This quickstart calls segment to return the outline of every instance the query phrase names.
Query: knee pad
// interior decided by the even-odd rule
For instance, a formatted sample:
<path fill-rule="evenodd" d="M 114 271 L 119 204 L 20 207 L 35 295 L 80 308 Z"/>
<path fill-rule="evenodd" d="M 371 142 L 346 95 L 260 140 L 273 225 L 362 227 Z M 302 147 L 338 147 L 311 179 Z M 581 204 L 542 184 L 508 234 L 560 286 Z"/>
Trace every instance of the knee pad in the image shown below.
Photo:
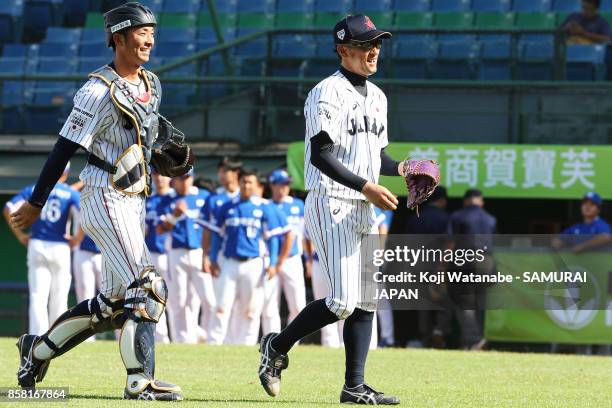
<path fill-rule="evenodd" d="M 89 308 L 92 314 L 91 319 L 91 329 L 96 333 L 100 333 L 116 329 L 120 329 L 125 321 L 126 317 L 124 311 L 124 303 L 123 299 L 112 298 L 111 300 L 100 293 L 96 297 L 91 299 L 89 304 Z"/>
<path fill-rule="evenodd" d="M 147 267 L 141 274 L 139 278 L 130 284 L 127 289 L 125 302 L 124 306 L 129 315 L 133 315 L 133 320 L 138 321 L 157 323 L 164 312 L 168 294 L 167 286 L 164 280 L 153 267 Z"/>

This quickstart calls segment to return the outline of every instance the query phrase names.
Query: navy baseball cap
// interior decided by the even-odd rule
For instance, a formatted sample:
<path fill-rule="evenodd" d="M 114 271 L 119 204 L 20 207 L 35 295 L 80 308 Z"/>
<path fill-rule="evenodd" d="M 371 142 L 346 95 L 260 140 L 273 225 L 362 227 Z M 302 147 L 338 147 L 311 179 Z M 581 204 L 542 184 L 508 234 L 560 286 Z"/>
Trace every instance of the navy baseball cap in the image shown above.
<path fill-rule="evenodd" d="M 267 181 L 271 184 L 291 184 L 292 180 L 291 176 L 290 176 L 286 170 L 282 169 L 277 169 L 271 173 Z"/>
<path fill-rule="evenodd" d="M 586 201 L 587 200 L 591 201 L 599 207 L 601 207 L 602 203 L 602 199 L 600 195 L 598 193 L 594 192 L 588 192 L 583 196 L 582 201 Z"/>
<path fill-rule="evenodd" d="M 367 15 L 361 14 L 349 15 L 344 18 L 335 25 L 333 34 L 335 44 L 348 44 L 352 42 L 366 42 L 381 38 L 390 38 L 392 34 L 386 31 L 377 29 L 373 22 Z"/>

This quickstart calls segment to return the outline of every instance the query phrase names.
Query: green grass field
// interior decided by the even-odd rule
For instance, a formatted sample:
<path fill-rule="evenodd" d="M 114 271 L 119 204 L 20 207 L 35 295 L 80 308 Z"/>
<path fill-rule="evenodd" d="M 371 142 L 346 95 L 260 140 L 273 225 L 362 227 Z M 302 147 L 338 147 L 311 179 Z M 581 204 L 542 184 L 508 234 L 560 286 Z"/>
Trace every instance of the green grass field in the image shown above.
<path fill-rule="evenodd" d="M 368 363 L 367 381 L 383 391 L 401 396 L 403 406 L 415 407 L 612 407 L 611 375 L 612 359 L 603 357 L 571 356 L 559 355 L 395 349 L 371 351 Z M 271 407 L 309 407 L 338 405 L 338 395 L 343 382 L 343 351 L 326 349 L 315 346 L 298 346 L 290 354 L 290 368 L 283 373 L 283 393 L 276 399 L 269 398 L 260 387 L 257 376 L 258 354 L 255 347 L 221 347 L 198 345 L 159 345 L 157 351 L 157 377 L 182 385 L 185 399 L 180 406 Z M 70 397 L 69 406 L 90 407 L 127 406 L 144 402 L 125 402 L 121 400 L 125 377 L 116 342 L 100 341 L 81 345 L 67 354 L 53 361 L 43 384 L 49 387 L 69 387 Z M 0 338 L 0 386 L 15 386 L 18 361 L 14 338 Z"/>

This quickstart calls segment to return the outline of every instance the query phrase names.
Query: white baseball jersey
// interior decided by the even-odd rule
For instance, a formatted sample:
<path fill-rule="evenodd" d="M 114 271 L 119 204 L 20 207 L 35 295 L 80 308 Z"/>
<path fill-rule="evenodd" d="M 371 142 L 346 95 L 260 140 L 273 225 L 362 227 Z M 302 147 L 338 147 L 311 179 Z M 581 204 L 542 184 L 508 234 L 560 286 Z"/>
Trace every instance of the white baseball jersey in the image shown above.
<path fill-rule="evenodd" d="M 333 142 L 332 153 L 349 171 L 377 185 L 381 166 L 380 151 L 387 146 L 387 99 L 383 92 L 373 83 L 366 81 L 367 96 L 362 96 L 341 72 L 337 72 L 319 83 L 312 89 L 307 98 L 304 109 L 306 126 L 305 143 L 305 189 L 318 194 L 340 198 L 365 200 L 364 195 L 339 183 L 322 173 L 310 163 L 311 151 L 310 139 L 322 131 L 327 132 Z"/>
<path fill-rule="evenodd" d="M 73 109 L 60 132 L 60 135 L 82 146 L 88 151 L 109 163 L 113 164 L 128 147 L 137 143 L 137 132 L 134 128 L 125 129 L 123 125 L 125 120 L 113 103 L 110 97 L 109 88 L 103 80 L 94 77 L 89 79 L 75 95 Z M 88 163 L 80 174 L 80 179 L 87 185 L 94 187 L 106 187 L 110 185 L 109 173 Z M 146 92 L 145 81 L 141 80 L 139 84 L 133 84 L 123 79 L 136 98 Z M 158 90 L 161 99 L 161 89 Z"/>

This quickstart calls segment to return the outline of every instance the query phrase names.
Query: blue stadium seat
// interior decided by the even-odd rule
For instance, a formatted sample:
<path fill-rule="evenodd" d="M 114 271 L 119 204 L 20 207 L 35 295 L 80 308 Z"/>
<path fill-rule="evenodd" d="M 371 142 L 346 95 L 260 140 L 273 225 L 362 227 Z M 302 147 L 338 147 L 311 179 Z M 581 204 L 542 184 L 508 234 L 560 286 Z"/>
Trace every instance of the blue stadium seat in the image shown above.
<path fill-rule="evenodd" d="M 46 35 L 43 41 L 46 43 L 72 44 L 76 44 L 80 43 L 82 34 L 81 29 L 77 28 L 51 27 L 47 29 Z"/>
<path fill-rule="evenodd" d="M 612 0 L 601 0 L 600 8 L 599 11 L 602 12 L 608 12 L 612 11 Z"/>
<path fill-rule="evenodd" d="M 44 42 L 40 43 L 39 50 L 39 57 L 44 58 L 62 57 L 63 58 L 73 58 L 77 56 L 79 50 L 78 43 L 67 44 L 53 43 L 48 43 Z"/>
<path fill-rule="evenodd" d="M 29 46 L 24 44 L 14 43 L 8 43 L 3 46 L 2 51 L 2 57 L 22 57 L 24 58 L 28 56 Z"/>
<path fill-rule="evenodd" d="M 89 5 L 87 1 L 79 0 L 63 0 L 63 7 L 64 11 L 63 16 L 63 22 L 64 26 L 71 27 L 80 27 L 84 26 L 86 19 L 87 12 L 89 11 Z"/>
<path fill-rule="evenodd" d="M 435 12 L 465 12 L 470 11 L 470 4 L 471 0 L 432 0 L 431 6 L 431 10 Z"/>
<path fill-rule="evenodd" d="M 568 45 L 566 52 L 566 77 L 568 80 L 581 81 L 603 80 L 605 72 L 605 56 L 606 50 L 604 45 Z"/>
<path fill-rule="evenodd" d="M 111 62 L 110 60 L 103 57 L 96 57 L 92 58 L 79 58 L 77 65 L 76 73 L 86 75 L 92 72 L 102 66 Z"/>
<path fill-rule="evenodd" d="M 38 0 L 32 0 L 25 3 L 23 15 L 24 29 L 24 40 L 27 42 L 39 42 L 44 38 L 47 28 L 55 23 L 55 18 L 54 14 L 55 8 L 52 2 Z"/>
<path fill-rule="evenodd" d="M 552 11 L 560 13 L 566 13 L 579 12 L 581 9 L 581 0 L 554 0 L 552 7 Z"/>
<path fill-rule="evenodd" d="M 392 0 L 379 0 L 375 1 L 369 0 L 355 0 L 354 9 L 356 12 L 365 13 L 374 11 L 375 12 L 385 12 L 392 11 Z"/>
<path fill-rule="evenodd" d="M 200 0 L 182 0 L 180 1 L 172 0 L 163 2 L 162 8 L 162 12 L 171 13 L 183 13 L 187 14 L 198 13 L 200 10 Z"/>
<path fill-rule="evenodd" d="M 513 0 L 512 10 L 516 12 L 549 12 L 551 9 L 551 0 Z"/>
<path fill-rule="evenodd" d="M 18 73 L 20 74 L 25 72 L 26 64 L 26 57 L 7 57 L 3 56 L 0 60 L 0 73 L 5 74 L 14 74 Z"/>
<path fill-rule="evenodd" d="M 154 55 L 164 58 L 173 58 L 184 57 L 194 53 L 196 51 L 196 47 L 195 42 L 168 42 L 166 43 L 157 43 L 153 50 Z"/>
<path fill-rule="evenodd" d="M 196 67 L 196 62 L 180 66 L 169 71 L 164 72 L 162 76 L 169 77 L 183 77 L 196 76 L 197 72 Z M 156 61 L 152 64 L 151 64 L 150 68 L 154 68 L 160 66 L 159 62 L 165 63 L 164 59 L 159 60 L 161 61 Z"/>
<path fill-rule="evenodd" d="M 0 43 L 6 43 L 15 41 L 19 41 L 21 37 L 20 33 L 22 30 L 23 0 L 5 0 L 0 2 Z"/>
<path fill-rule="evenodd" d="M 152 70 L 162 65 L 166 62 L 166 59 L 161 57 L 151 56 L 153 57 L 150 57 L 148 62 L 144 64 L 145 68 L 147 69 Z"/>
<path fill-rule="evenodd" d="M 431 10 L 431 0 L 394 0 L 393 10 L 397 11 L 426 12 Z"/>
<path fill-rule="evenodd" d="M 545 34 L 521 34 L 519 37 L 519 44 L 537 43 L 540 44 L 544 43 L 552 45 L 554 44 L 554 39 L 553 35 Z"/>
<path fill-rule="evenodd" d="M 293 38 L 286 38 L 286 36 L 275 41 L 273 49 L 273 56 L 277 58 L 281 58 L 306 59 L 314 55 L 316 46 L 311 38 L 303 38 L 306 36 L 298 35 L 294 35 Z"/>
<path fill-rule="evenodd" d="M 238 9 L 238 0 L 215 0 L 216 9 L 218 13 L 223 13 L 227 14 L 232 13 L 236 13 Z M 201 9 L 203 11 L 207 13 L 208 9 L 206 2 L 204 2 Z"/>
<path fill-rule="evenodd" d="M 437 41 L 444 42 L 452 42 L 473 43 L 476 39 L 476 34 L 438 34 L 436 37 Z"/>
<path fill-rule="evenodd" d="M 74 59 L 68 59 L 61 57 L 50 57 L 46 58 L 40 58 L 38 64 L 37 69 L 37 73 L 54 74 L 68 74 L 76 72 L 77 66 L 77 60 L 73 58 Z"/>
<path fill-rule="evenodd" d="M 15 17 L 21 16 L 23 13 L 24 4 L 23 0 L 4 0 L 0 2 L 0 14 L 5 15 L 9 15 Z"/>
<path fill-rule="evenodd" d="M 293 0 L 278 0 L 277 5 L 276 11 L 279 13 L 294 12 L 306 13 L 310 13 L 314 12 L 314 0 L 303 0 L 299 1 Z"/>
<path fill-rule="evenodd" d="M 510 6 L 511 2 L 510 0 L 473 0 L 472 5 L 472 11 L 477 12 L 506 12 L 510 10 Z"/>
<path fill-rule="evenodd" d="M 353 0 L 315 0 L 315 5 L 314 10 L 318 13 L 328 12 L 345 13 L 352 11 L 353 7 Z"/>
<path fill-rule="evenodd" d="M 191 42 L 195 41 L 196 37 L 196 28 L 170 27 L 161 27 L 156 37 L 156 41 L 159 43 L 176 42 Z"/>
<path fill-rule="evenodd" d="M 265 36 L 241 44 L 236 47 L 235 55 L 243 57 L 264 57 L 267 52 L 267 41 Z M 237 30 L 237 37 L 245 36 L 258 30 L 249 28 L 241 28 Z"/>
<path fill-rule="evenodd" d="M 305 68 L 305 76 L 315 78 L 323 78 L 333 74 L 333 73 L 337 71 L 339 67 L 339 63 L 337 58 L 326 58 L 324 59 L 314 59 L 307 61 Z"/>
<path fill-rule="evenodd" d="M 152 10 L 153 13 L 157 14 L 163 11 L 163 5 L 164 1 L 162 0 L 139 0 L 140 3 L 148 7 Z"/>
<path fill-rule="evenodd" d="M 480 41 L 482 45 L 492 43 L 498 45 L 510 45 L 511 41 L 511 34 L 478 34 L 478 41 Z"/>
<path fill-rule="evenodd" d="M 502 41 L 504 42 L 486 42 L 481 45 L 480 61 L 477 67 L 478 74 L 477 78 L 480 80 L 509 80 L 512 78 L 511 65 L 512 52 L 510 42 Z"/>
<path fill-rule="evenodd" d="M 78 53 L 79 57 L 86 57 L 90 58 L 97 57 L 103 57 L 112 59 L 114 55 L 112 48 L 107 47 L 105 43 L 86 43 L 80 45 Z M 154 48 L 154 51 L 157 46 L 157 44 Z"/>
<path fill-rule="evenodd" d="M 211 27 L 199 27 L 197 31 L 196 40 L 196 47 L 198 51 L 217 45 L 218 41 L 214 29 Z"/>
<path fill-rule="evenodd" d="M 526 43 L 521 46 L 519 61 L 517 67 L 518 75 L 518 79 L 527 80 L 552 80 L 553 76 L 553 64 L 554 48 L 552 44 L 548 43 L 542 43 L 534 42 L 532 43 Z"/>
<path fill-rule="evenodd" d="M 275 4 L 275 0 L 238 0 L 238 12 L 242 13 L 247 12 L 270 13 L 274 13 L 276 10 Z"/>
<path fill-rule="evenodd" d="M 431 73 L 433 78 L 444 79 L 470 79 L 473 77 L 474 63 L 479 53 L 478 44 L 471 42 L 441 42 L 439 46 L 438 56 L 433 62 L 431 66 Z"/>
<path fill-rule="evenodd" d="M 392 74 L 395 78 L 418 79 L 426 79 L 431 75 L 429 74 L 431 61 L 436 57 L 438 48 L 437 43 L 430 41 L 406 41 L 398 43 L 394 50 L 394 59 L 392 69 Z"/>
<path fill-rule="evenodd" d="M 88 44 L 93 43 L 97 44 L 106 42 L 106 37 L 104 29 L 98 28 L 83 28 L 81 35 L 81 41 L 80 39 L 81 44 Z"/>

